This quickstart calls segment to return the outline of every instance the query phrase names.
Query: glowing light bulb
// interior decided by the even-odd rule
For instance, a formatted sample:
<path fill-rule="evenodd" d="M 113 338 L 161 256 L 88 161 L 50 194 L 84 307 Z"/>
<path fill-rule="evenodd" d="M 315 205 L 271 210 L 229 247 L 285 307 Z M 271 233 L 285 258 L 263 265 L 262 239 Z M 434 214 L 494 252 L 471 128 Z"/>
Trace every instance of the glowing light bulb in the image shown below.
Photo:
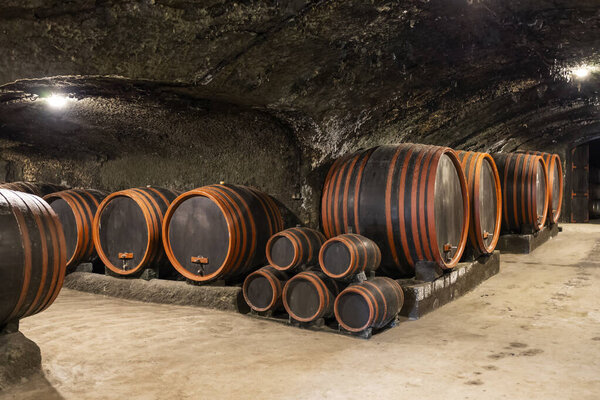
<path fill-rule="evenodd" d="M 578 79 L 584 79 L 589 76 L 591 69 L 590 67 L 586 66 L 579 66 L 581 67 L 574 68 L 572 71 L 572 75 Z"/>
<path fill-rule="evenodd" d="M 68 99 L 66 96 L 58 94 L 52 94 L 46 99 L 47 103 L 51 108 L 60 109 L 65 107 L 67 103 Z"/>

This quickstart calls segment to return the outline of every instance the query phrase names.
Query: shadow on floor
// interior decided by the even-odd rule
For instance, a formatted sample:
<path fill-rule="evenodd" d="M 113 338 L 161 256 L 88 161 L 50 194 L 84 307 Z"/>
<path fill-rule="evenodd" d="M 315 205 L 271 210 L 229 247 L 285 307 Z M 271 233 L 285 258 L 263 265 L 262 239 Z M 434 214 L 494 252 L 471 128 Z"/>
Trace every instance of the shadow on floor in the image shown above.
<path fill-rule="evenodd" d="M 23 380 L 23 382 L 19 384 L 10 387 L 4 391 L 0 391 L 0 400 L 37 400 L 41 399 L 46 400 L 60 400 L 64 399 L 60 394 L 50 383 L 42 373 L 40 373 Z"/>

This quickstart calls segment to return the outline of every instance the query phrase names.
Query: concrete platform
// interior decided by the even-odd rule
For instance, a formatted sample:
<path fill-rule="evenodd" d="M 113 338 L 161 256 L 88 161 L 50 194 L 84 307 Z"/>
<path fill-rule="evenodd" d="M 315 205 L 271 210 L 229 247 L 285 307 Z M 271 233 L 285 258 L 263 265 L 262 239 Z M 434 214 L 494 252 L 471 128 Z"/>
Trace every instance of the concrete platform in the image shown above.
<path fill-rule="evenodd" d="M 475 261 L 471 262 L 460 263 L 450 272 L 443 275 L 437 279 L 431 282 L 421 282 L 413 280 L 401 280 L 399 281 L 404 291 L 405 301 L 399 315 L 412 319 L 417 319 L 443 305 L 448 303 L 470 291 L 487 279 L 499 273 L 500 267 L 500 252 L 496 251 L 490 256 L 486 257 L 481 257 Z"/>
<path fill-rule="evenodd" d="M 249 312 L 249 308 L 244 301 L 241 286 L 199 286 L 191 285 L 183 281 L 174 281 L 154 279 L 148 281 L 140 279 L 122 279 L 105 275 L 83 272 L 75 272 L 66 276 L 64 286 L 70 289 L 91 293 L 147 302 L 167 304 L 197 306 L 215 309 L 245 313 Z"/>
<path fill-rule="evenodd" d="M 25 382 L 32 376 L 41 373 L 41 353 L 38 346 L 18 331 L 18 323 L 8 324 L 5 328 L 0 328 L 0 392 L 13 385 Z"/>
<path fill-rule="evenodd" d="M 553 237 L 557 236 L 559 232 L 559 227 L 557 223 L 549 226 L 545 226 L 542 230 L 532 234 L 521 235 L 515 234 L 508 234 L 500 236 L 496 249 L 503 253 L 520 254 L 528 254 L 532 252 L 537 248 L 545 243 Z"/>

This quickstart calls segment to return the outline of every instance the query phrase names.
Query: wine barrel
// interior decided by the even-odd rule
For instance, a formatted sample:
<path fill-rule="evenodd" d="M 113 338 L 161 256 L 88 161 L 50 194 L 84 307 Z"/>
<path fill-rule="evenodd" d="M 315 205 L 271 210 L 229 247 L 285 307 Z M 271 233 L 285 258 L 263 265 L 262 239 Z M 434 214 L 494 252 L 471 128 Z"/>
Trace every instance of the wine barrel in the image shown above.
<path fill-rule="evenodd" d="M 533 151 L 526 152 L 528 153 L 541 156 L 546 164 L 547 170 L 549 196 L 547 222 L 552 223 L 558 223 L 558 222 L 562 207 L 563 189 L 563 173 L 561 160 L 559 155 L 549 153 Z"/>
<path fill-rule="evenodd" d="M 285 271 L 281 271 L 269 265 L 256 270 L 247 276 L 243 284 L 243 296 L 250 308 L 259 312 L 280 310 L 283 305 L 281 299 L 283 288 L 289 277 Z"/>
<path fill-rule="evenodd" d="M 283 271 L 295 269 L 302 266 L 310 266 L 318 264 L 319 249 L 325 241 L 325 238 L 321 232 L 310 228 L 301 227 L 287 229 L 277 233 L 270 238 L 266 246 L 266 254 L 269 264 L 275 268 Z"/>
<path fill-rule="evenodd" d="M 113 193 L 106 197 L 100 204 L 94 218 L 92 234 L 97 253 L 107 268 L 115 274 L 123 276 L 134 276 L 148 267 L 157 267 L 164 271 L 169 267 L 165 260 L 161 239 L 162 226 L 164 215 L 169 205 L 177 195 L 176 191 L 155 187 L 144 187 L 124 190 Z"/>
<path fill-rule="evenodd" d="M 595 218 L 600 218 L 600 200 L 590 200 L 589 205 L 589 214 L 590 218 L 597 219 Z"/>
<path fill-rule="evenodd" d="M 469 189 L 469 195 L 471 215 L 470 216 L 469 239 L 472 255 L 491 254 L 496 246 L 500 235 L 502 212 L 502 196 L 500 179 L 496 165 L 492 157 L 486 153 L 459 151 L 457 153 L 464 171 Z"/>
<path fill-rule="evenodd" d="M 371 272 L 377 270 L 381 261 L 381 251 L 375 242 L 363 236 L 356 234 L 343 234 L 334 237 L 325 242 L 321 248 L 319 255 L 319 263 L 323 272 L 330 277 L 334 279 L 341 279 L 363 272 Z"/>
<path fill-rule="evenodd" d="M 0 328 L 10 322 L 38 313 L 51 305 L 58 295 L 62 287 L 66 269 L 66 245 L 57 215 L 47 203 L 37 196 L 0 188 L 0 256 L 2 263 L 0 270 Z"/>
<path fill-rule="evenodd" d="M 335 301 L 334 308 L 335 317 L 340 325 L 346 330 L 352 332 L 359 332 L 369 328 L 379 329 L 384 327 L 396 318 L 403 305 L 404 299 L 403 291 L 399 283 L 392 279 L 385 277 L 377 277 L 367 281 L 349 286 L 338 295 Z"/>
<path fill-rule="evenodd" d="M 497 153 L 492 155 L 499 172 L 501 183 L 503 199 L 503 206 L 502 231 L 506 232 L 529 233 L 538 231 L 544 226 L 548 212 L 549 195 L 547 170 L 546 165 L 542 157 L 537 155 L 521 153 Z"/>
<path fill-rule="evenodd" d="M 0 189 L 4 189 L 16 191 L 31 194 L 42 197 L 55 192 L 62 191 L 68 189 L 67 187 L 61 185 L 46 183 L 20 182 L 14 182 L 8 183 L 0 184 Z"/>
<path fill-rule="evenodd" d="M 44 198 L 56 213 L 61 223 L 66 242 L 67 271 L 73 270 L 79 263 L 91 261 L 97 256 L 92 236 L 92 228 L 94 217 L 100 202 L 105 198 L 107 194 L 103 192 L 95 190 L 72 189 L 53 193 L 45 196 Z"/>
<path fill-rule="evenodd" d="M 461 258 L 467 241 L 469 212 L 469 205 L 466 181 L 462 168 L 455 152 L 451 148 L 406 143 L 402 144 L 381 146 L 347 156 L 337 160 L 329 170 L 323 191 L 321 213 L 323 229 L 327 238 L 350 232 L 365 236 L 376 242 L 382 252 L 382 261 L 379 272 L 389 276 L 414 276 L 414 266 L 419 261 L 432 261 L 444 269 L 453 268 Z"/>
<path fill-rule="evenodd" d="M 206 282 L 219 279 L 234 280 L 243 278 L 265 262 L 265 249 L 268 239 L 277 232 L 283 229 L 283 219 L 279 209 L 271 197 L 255 189 L 240 185 L 220 184 L 201 187 L 185 193 L 175 199 L 165 215 L 165 223 L 163 227 L 163 241 L 165 250 L 172 264 L 184 277 L 197 282 Z"/>
<path fill-rule="evenodd" d="M 282 297 L 284 306 L 289 316 L 297 321 L 304 322 L 311 322 L 321 318 L 328 318 L 333 316 L 333 307 L 335 298 L 339 292 L 338 284 L 332 279 L 328 277 L 320 271 L 305 271 L 296 275 L 287 281 L 284 287 Z"/>

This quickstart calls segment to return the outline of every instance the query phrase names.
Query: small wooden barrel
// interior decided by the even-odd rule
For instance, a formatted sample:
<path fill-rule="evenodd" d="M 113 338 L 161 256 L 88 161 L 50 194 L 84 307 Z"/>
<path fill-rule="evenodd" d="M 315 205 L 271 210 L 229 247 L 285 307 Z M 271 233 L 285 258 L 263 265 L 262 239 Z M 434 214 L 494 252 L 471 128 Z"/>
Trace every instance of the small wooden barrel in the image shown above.
<path fill-rule="evenodd" d="M 206 282 L 219 279 L 233 280 L 243 279 L 246 275 L 265 263 L 265 249 L 268 239 L 277 232 L 283 229 L 283 221 L 281 213 L 275 202 L 270 196 L 255 189 L 239 185 L 222 184 L 201 187 L 185 193 L 175 199 L 166 214 L 163 229 L 163 241 L 165 250 L 173 266 L 186 278 L 198 282 Z"/>
<path fill-rule="evenodd" d="M 547 168 L 543 158 L 537 155 L 521 153 L 497 153 L 492 155 L 498 169 L 502 187 L 503 205 L 502 232 L 532 233 L 539 230 L 544 226 L 548 213 L 549 194 Z"/>
<path fill-rule="evenodd" d="M 432 261 L 444 269 L 453 268 L 461 258 L 467 242 L 469 215 L 469 204 L 466 180 L 460 163 L 455 152 L 451 148 L 406 143 L 405 144 L 381 146 L 344 157 L 336 161 L 330 169 L 326 179 L 322 198 L 321 215 L 323 229 L 327 238 L 350 232 L 360 234 L 374 240 L 381 250 L 382 256 L 380 272 L 389 276 L 414 276 L 414 266 L 419 261 Z"/>
<path fill-rule="evenodd" d="M 284 287 L 282 297 L 284 306 L 289 315 L 297 321 L 304 322 L 311 322 L 321 318 L 328 318 L 333 316 L 333 307 L 335 298 L 339 291 L 337 283 L 333 280 L 321 272 L 313 271 L 304 271 L 289 279 Z"/>
<path fill-rule="evenodd" d="M 321 248 L 319 256 L 319 263 L 323 272 L 330 277 L 336 279 L 341 279 L 363 272 L 369 272 L 377 270 L 381 261 L 381 251 L 375 242 L 363 236 L 356 234 L 343 234 L 332 238 L 325 242 Z"/>
<path fill-rule="evenodd" d="M 319 249 L 325 241 L 325 238 L 321 232 L 310 228 L 301 227 L 287 229 L 277 233 L 270 238 L 266 246 L 266 253 L 267 259 L 271 266 L 279 270 L 286 271 L 292 270 L 302 266 L 310 266 L 318 264 Z"/>
<path fill-rule="evenodd" d="M 45 196 L 52 193 L 69 189 L 66 187 L 61 185 L 46 183 L 22 182 L 14 182 L 8 183 L 0 184 L 0 189 L 4 189 L 22 192 L 35 195 L 41 197 Z"/>
<path fill-rule="evenodd" d="M 144 187 L 125 190 L 113 193 L 106 197 L 98 207 L 93 223 L 93 239 L 98 255 L 108 269 L 117 275 L 130 276 L 140 273 L 147 267 L 163 267 L 165 259 L 161 239 L 162 226 L 164 215 L 169 205 L 178 194 L 174 191 L 168 189 L 153 187 Z"/>
<path fill-rule="evenodd" d="M 541 156 L 546 164 L 547 169 L 549 196 L 547 222 L 552 223 L 558 223 L 558 222 L 562 207 L 563 189 L 563 173 L 561 160 L 558 154 L 554 154 L 542 152 L 529 151 L 528 154 L 533 154 Z"/>
<path fill-rule="evenodd" d="M 0 189 L 0 258 L 2 262 L 0 269 L 0 330 L 8 323 L 38 313 L 51 305 L 58 295 L 62 287 L 66 271 L 66 248 L 65 241 L 58 218 L 50 206 L 39 197 L 15 191 Z"/>
<path fill-rule="evenodd" d="M 53 193 L 45 196 L 44 198 L 50 205 L 57 215 L 61 223 L 66 242 L 67 265 L 67 269 L 71 270 L 81 263 L 91 261 L 97 256 L 92 236 L 92 227 L 95 214 L 100 203 L 108 194 L 95 190 L 72 189 Z"/>
<path fill-rule="evenodd" d="M 392 279 L 384 277 L 377 277 L 367 281 L 349 286 L 338 295 L 335 301 L 334 310 L 337 321 L 346 330 L 352 332 L 359 332 L 369 328 L 379 329 L 384 327 L 392 321 L 398 314 L 403 306 L 404 298 L 403 291 L 399 283 Z"/>
<path fill-rule="evenodd" d="M 287 273 L 274 268 L 270 265 L 261 268 L 247 276 L 243 284 L 243 296 L 250 308 L 259 312 L 280 310 L 283 305 L 281 299 L 283 288 L 289 277 Z"/>
<path fill-rule="evenodd" d="M 502 213 L 502 196 L 500 179 L 496 165 L 492 157 L 486 153 L 459 151 L 457 153 L 465 173 L 469 189 L 470 211 L 471 209 L 469 236 L 470 245 L 474 255 L 490 254 L 494 251 L 500 236 Z"/>

